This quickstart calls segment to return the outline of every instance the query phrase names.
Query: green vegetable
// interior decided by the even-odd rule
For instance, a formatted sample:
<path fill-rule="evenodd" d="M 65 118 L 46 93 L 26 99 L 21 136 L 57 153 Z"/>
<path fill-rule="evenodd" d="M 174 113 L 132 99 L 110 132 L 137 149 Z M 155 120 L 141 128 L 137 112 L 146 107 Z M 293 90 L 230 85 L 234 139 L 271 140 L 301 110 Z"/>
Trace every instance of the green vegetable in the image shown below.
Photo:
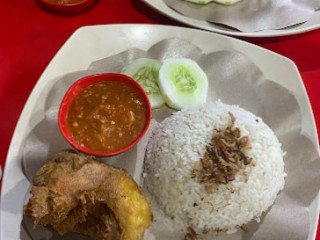
<path fill-rule="evenodd" d="M 186 0 L 184 1 L 188 1 L 196 4 L 203 5 L 207 4 L 211 2 L 216 2 L 221 4 L 226 5 L 228 6 L 233 4 L 241 0 Z"/>
<path fill-rule="evenodd" d="M 198 4 L 203 5 L 204 5 L 213 1 L 214 0 L 185 0 L 187 1 Z"/>
<path fill-rule="evenodd" d="M 131 77 L 134 79 L 142 86 L 149 98 L 152 108 L 157 108 L 161 107 L 165 103 L 160 91 L 157 81 L 158 81 L 159 71 L 162 64 L 159 60 L 143 58 L 135 59 L 131 64 L 127 66 L 120 72 Z"/>
<path fill-rule="evenodd" d="M 164 61 L 160 69 L 159 74 L 159 78 L 158 83 L 163 97 L 166 103 L 171 107 L 180 110 L 178 109 L 190 108 L 198 106 L 205 103 L 208 89 L 208 80 L 206 75 L 196 62 L 190 59 L 184 58 L 172 58 Z"/>

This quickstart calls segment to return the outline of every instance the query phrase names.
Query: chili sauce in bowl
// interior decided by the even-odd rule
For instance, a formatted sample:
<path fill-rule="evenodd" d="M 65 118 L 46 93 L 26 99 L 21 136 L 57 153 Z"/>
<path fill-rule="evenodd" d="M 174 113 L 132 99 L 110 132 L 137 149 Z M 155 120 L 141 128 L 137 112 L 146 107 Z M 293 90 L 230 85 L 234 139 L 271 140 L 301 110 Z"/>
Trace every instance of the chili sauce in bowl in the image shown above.
<path fill-rule="evenodd" d="M 63 135 L 72 146 L 85 153 L 100 156 L 109 156 L 121 153 L 127 150 L 133 146 L 140 140 L 147 130 L 151 120 L 151 108 L 150 103 L 146 94 L 142 88 L 136 81 L 129 77 L 121 74 L 108 73 L 84 77 L 73 84 L 69 89 L 64 97 L 60 106 L 58 119 L 59 127 Z"/>
<path fill-rule="evenodd" d="M 70 14 L 73 13 L 83 11 L 89 8 L 94 5 L 95 0 L 36 0 L 46 7 L 58 12 Z"/>

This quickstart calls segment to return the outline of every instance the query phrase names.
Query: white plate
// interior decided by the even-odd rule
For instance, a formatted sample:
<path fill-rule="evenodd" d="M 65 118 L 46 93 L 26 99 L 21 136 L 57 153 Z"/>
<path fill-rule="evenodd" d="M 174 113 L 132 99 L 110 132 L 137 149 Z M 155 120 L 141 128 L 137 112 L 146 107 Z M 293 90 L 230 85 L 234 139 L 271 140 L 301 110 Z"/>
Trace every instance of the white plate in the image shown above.
<path fill-rule="evenodd" d="M 210 52 L 222 50 L 235 50 L 243 53 L 253 61 L 261 70 L 266 78 L 274 81 L 291 91 L 295 96 L 302 110 L 303 122 L 303 133 L 318 147 L 319 146 L 315 124 L 310 106 L 303 83 L 296 66 L 291 60 L 259 47 L 239 40 L 209 32 L 184 28 L 155 25 L 102 25 L 81 28 L 75 32 L 59 51 L 49 64 L 36 84 L 23 110 L 14 133 L 8 153 L 3 177 L 0 214 L 0 239 L 7 240 L 29 239 L 21 223 L 22 217 L 24 200 L 29 188 L 29 183 L 23 172 L 21 161 L 24 140 L 31 131 L 44 117 L 44 105 L 51 88 L 62 76 L 77 71 L 86 70 L 92 62 L 116 54 L 133 47 L 146 50 L 151 46 L 161 40 L 174 37 L 184 39 L 198 46 L 205 52 Z M 319 195 L 309 207 L 311 227 L 309 233 L 308 240 L 314 240 L 317 228 L 319 203 Z"/>
<path fill-rule="evenodd" d="M 310 31 L 316 29 L 320 28 L 320 10 L 316 11 L 310 20 L 304 23 L 300 24 L 290 27 L 278 30 L 266 30 L 250 33 L 242 32 L 229 28 L 202 20 L 198 20 L 193 18 L 187 17 L 175 11 L 169 7 L 161 0 L 141 0 L 159 12 L 175 20 L 194 27 L 198 28 L 228 35 L 236 36 L 249 37 L 272 37 L 279 36 L 292 35 Z"/>

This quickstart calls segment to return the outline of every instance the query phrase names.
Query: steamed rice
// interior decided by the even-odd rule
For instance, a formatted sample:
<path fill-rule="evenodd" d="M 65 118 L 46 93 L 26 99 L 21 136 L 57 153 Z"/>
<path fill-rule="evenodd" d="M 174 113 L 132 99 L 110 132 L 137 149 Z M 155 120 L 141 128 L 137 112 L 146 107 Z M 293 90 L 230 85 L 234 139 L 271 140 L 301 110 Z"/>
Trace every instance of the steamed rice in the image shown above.
<path fill-rule="evenodd" d="M 148 143 L 145 164 L 146 175 L 145 184 L 159 205 L 169 217 L 174 217 L 174 222 L 181 223 L 183 227 L 191 226 L 198 230 L 205 229 L 224 229 L 233 230 L 238 226 L 247 223 L 253 219 L 257 219 L 273 204 L 278 193 L 284 186 L 284 177 L 285 179 L 283 156 L 281 145 L 273 132 L 260 118 L 237 106 L 226 105 L 218 101 L 196 109 L 184 110 L 177 112 L 163 121 L 154 131 Z M 212 194 L 208 194 L 204 189 L 204 185 L 189 176 L 194 167 L 194 163 L 200 160 L 206 151 L 206 147 L 211 141 L 213 129 L 225 129 L 230 123 L 229 111 L 236 117 L 235 127 L 239 128 L 242 136 L 249 136 L 252 148 L 246 152 L 247 156 L 252 158 L 256 164 L 246 166 L 245 171 L 249 173 L 249 178 L 247 184 L 241 170 L 236 176 L 236 179 L 226 184 L 219 184 L 216 191 Z"/>

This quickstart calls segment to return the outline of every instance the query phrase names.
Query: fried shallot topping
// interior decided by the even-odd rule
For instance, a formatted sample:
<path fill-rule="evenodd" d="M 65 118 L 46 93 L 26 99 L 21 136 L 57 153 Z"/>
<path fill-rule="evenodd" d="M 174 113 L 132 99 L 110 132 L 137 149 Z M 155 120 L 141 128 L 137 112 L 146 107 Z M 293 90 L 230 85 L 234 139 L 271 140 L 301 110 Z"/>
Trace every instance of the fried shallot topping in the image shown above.
<path fill-rule="evenodd" d="M 187 227 L 187 229 L 188 233 L 185 235 L 184 240 L 202 240 L 204 239 L 202 235 L 196 233 L 194 229 L 190 227 Z"/>
<path fill-rule="evenodd" d="M 246 224 L 242 224 L 240 228 L 244 231 L 247 232 L 248 232 L 248 226 Z"/>
<path fill-rule="evenodd" d="M 229 115 L 231 119 L 230 125 L 226 127 L 226 129 L 221 130 L 214 129 L 212 139 L 210 144 L 206 146 L 206 152 L 199 162 L 196 162 L 191 174 L 191 178 L 197 178 L 200 183 L 205 184 L 205 189 L 208 194 L 214 193 L 214 188 L 212 184 L 226 184 L 229 182 L 234 180 L 236 175 L 240 169 L 243 169 L 252 162 L 252 158 L 246 156 L 245 151 L 246 150 L 251 148 L 248 136 L 241 137 L 240 128 L 234 128 L 235 118 L 229 111 Z M 245 178 L 248 178 L 247 174 Z"/>

